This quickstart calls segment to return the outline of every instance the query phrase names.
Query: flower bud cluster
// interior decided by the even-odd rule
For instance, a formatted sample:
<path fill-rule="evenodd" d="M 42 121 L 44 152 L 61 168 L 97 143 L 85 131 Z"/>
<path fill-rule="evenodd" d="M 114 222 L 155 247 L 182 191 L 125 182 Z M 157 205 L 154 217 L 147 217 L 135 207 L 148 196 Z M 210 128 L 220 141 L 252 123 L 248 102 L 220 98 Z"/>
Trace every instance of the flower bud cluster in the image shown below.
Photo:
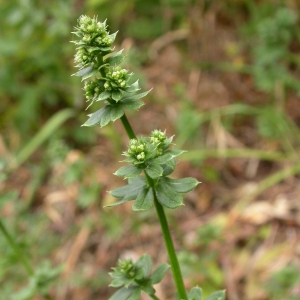
<path fill-rule="evenodd" d="M 80 38 L 78 41 L 74 41 L 75 44 L 78 45 L 77 52 L 75 56 L 75 60 L 80 67 L 84 67 L 94 62 L 98 54 L 106 54 L 111 52 L 111 46 L 114 40 L 114 35 L 109 35 L 109 32 L 107 31 L 105 22 L 99 22 L 96 17 L 92 18 L 85 16 L 81 16 L 78 21 L 78 26 L 74 28 L 77 31 L 73 32 Z"/>
<path fill-rule="evenodd" d="M 158 129 L 154 130 L 153 130 L 150 135 L 150 142 L 156 145 L 160 145 L 159 144 L 164 142 L 166 140 L 166 136 L 165 132 L 163 132 L 160 130 L 156 130 Z"/>
<path fill-rule="evenodd" d="M 86 98 L 87 98 L 87 101 L 92 101 L 96 99 L 104 90 L 103 83 L 99 80 L 96 79 L 96 80 L 85 81 L 84 89 Z"/>
<path fill-rule="evenodd" d="M 126 275 L 131 278 L 133 278 L 136 274 L 135 266 L 132 260 L 130 259 L 125 259 L 123 260 L 119 260 L 117 268 L 114 268 L 114 271 L 120 275 Z"/>
<path fill-rule="evenodd" d="M 128 150 L 126 154 L 136 160 L 134 163 L 135 164 L 140 164 L 144 162 L 145 161 L 146 153 L 145 153 L 147 149 L 146 144 L 143 140 L 131 139 L 129 143 L 129 145 Z"/>
<path fill-rule="evenodd" d="M 104 88 L 109 91 L 121 89 L 125 89 L 128 86 L 127 81 L 129 80 L 130 76 L 130 74 L 128 74 L 128 70 L 124 69 L 122 69 L 119 67 L 113 67 L 108 70 L 106 74 L 106 81 L 104 85 Z"/>

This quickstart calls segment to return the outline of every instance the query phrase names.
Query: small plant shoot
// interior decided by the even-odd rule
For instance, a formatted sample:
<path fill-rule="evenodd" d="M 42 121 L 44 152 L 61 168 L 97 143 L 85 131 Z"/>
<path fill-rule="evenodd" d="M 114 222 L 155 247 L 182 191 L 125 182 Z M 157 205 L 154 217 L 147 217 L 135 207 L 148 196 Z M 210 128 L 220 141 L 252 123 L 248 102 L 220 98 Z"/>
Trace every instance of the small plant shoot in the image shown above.
<path fill-rule="evenodd" d="M 109 300 L 139 300 L 143 291 L 153 299 L 159 299 L 153 286 L 162 280 L 167 270 L 171 267 L 177 292 L 176 297 L 180 300 L 202 300 L 202 289 L 194 286 L 188 294 L 185 288 L 182 276 L 165 213 L 164 208 L 174 209 L 183 205 L 183 194 L 192 191 L 200 182 L 194 178 L 173 179 L 169 177 L 175 169 L 176 163 L 175 159 L 186 151 L 173 149 L 173 137 L 167 137 L 165 131 L 154 129 L 149 136 L 136 136 L 125 114 L 127 110 L 136 111 L 145 103 L 141 100 L 151 91 L 140 92 L 139 81 L 132 82 L 132 72 L 119 66 L 124 59 L 123 50 L 114 53 L 113 43 L 117 33 L 109 34 L 106 22 L 99 22 L 96 17 L 81 16 L 75 29 L 74 34 L 76 38 L 73 42 L 76 46 L 75 62 L 80 70 L 73 75 L 81 77 L 84 82 L 84 88 L 86 99 L 88 104 L 87 109 L 97 107 L 94 112 L 90 113 L 87 120 L 82 126 L 92 127 L 96 125 L 105 126 L 110 122 L 114 122 L 120 119 L 125 129 L 129 139 L 128 148 L 124 153 L 126 165 L 118 169 L 114 174 L 129 181 L 126 185 L 114 189 L 109 193 L 117 199 L 110 207 L 122 204 L 129 201 L 133 201 L 132 207 L 133 211 L 142 211 L 155 207 L 161 227 L 170 264 L 163 264 L 159 266 L 151 273 L 152 261 L 149 255 L 145 254 L 135 262 L 129 259 L 120 260 L 117 267 L 110 274 L 113 280 L 110 286 L 119 289 Z M 206 300 L 225 300 L 225 291 L 218 291 L 209 296 Z"/>

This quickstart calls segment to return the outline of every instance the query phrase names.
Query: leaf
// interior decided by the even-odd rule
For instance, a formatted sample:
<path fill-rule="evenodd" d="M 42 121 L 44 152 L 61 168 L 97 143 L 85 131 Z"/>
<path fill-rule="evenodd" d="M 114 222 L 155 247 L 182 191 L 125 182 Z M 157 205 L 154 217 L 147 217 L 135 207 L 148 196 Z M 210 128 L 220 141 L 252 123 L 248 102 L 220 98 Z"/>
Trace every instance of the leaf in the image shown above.
<path fill-rule="evenodd" d="M 89 119 L 81 126 L 89 126 L 87 127 L 93 126 L 100 122 L 101 119 L 103 114 L 104 114 L 105 108 L 106 107 L 102 108 L 94 113 L 88 115 L 89 117 Z"/>
<path fill-rule="evenodd" d="M 151 89 L 147 91 L 139 94 L 131 95 L 122 99 L 123 100 L 137 100 L 142 98 L 146 96 L 152 89 Z"/>
<path fill-rule="evenodd" d="M 152 283 L 150 279 L 147 280 L 142 282 L 143 283 L 139 285 L 144 292 L 151 296 L 156 294 L 154 293 L 156 292 L 152 285 Z M 156 297 L 155 299 L 157 299 Z"/>
<path fill-rule="evenodd" d="M 158 201 L 165 207 L 173 209 L 183 205 L 183 200 L 182 196 L 178 193 L 171 190 L 169 186 L 164 184 L 160 182 L 159 181 L 157 185 L 155 188 L 155 193 Z"/>
<path fill-rule="evenodd" d="M 124 55 L 122 55 L 123 49 L 119 51 L 118 52 L 111 55 L 106 59 L 105 58 L 104 63 L 106 63 L 110 65 L 111 66 L 116 66 L 120 64 L 124 59 Z"/>
<path fill-rule="evenodd" d="M 95 101 L 102 101 L 108 99 L 111 95 L 111 93 L 107 91 L 102 92 L 100 95 L 99 95 Z"/>
<path fill-rule="evenodd" d="M 157 164 L 164 164 L 172 159 L 173 159 L 173 155 L 169 153 L 166 153 L 154 159 L 153 162 Z"/>
<path fill-rule="evenodd" d="M 110 191 L 109 192 L 111 195 L 117 198 L 122 198 L 122 200 L 116 203 L 111 204 L 106 206 L 109 206 L 107 207 L 115 206 L 128 201 L 131 200 L 135 200 L 140 191 L 147 185 L 146 184 L 145 179 L 142 177 L 136 177 L 138 178 L 131 179 L 127 185 L 120 187 L 117 188 Z"/>
<path fill-rule="evenodd" d="M 153 194 L 153 190 L 150 188 L 146 188 L 144 187 L 139 193 L 136 198 L 132 207 L 133 210 L 136 211 L 146 210 L 152 207 L 154 198 Z"/>
<path fill-rule="evenodd" d="M 189 177 L 184 178 L 180 179 L 173 179 L 166 177 L 162 177 L 160 180 L 161 183 L 166 185 L 168 186 L 174 191 L 178 193 L 186 193 L 194 189 L 200 182 L 198 182 L 195 178 Z"/>
<path fill-rule="evenodd" d="M 136 268 L 142 271 L 139 277 L 136 276 L 136 279 L 142 280 L 140 279 L 146 278 L 148 277 L 151 271 L 152 265 L 152 261 L 151 257 L 147 254 L 144 254 L 139 258 L 135 264 Z"/>
<path fill-rule="evenodd" d="M 93 126 L 99 123 L 101 127 L 105 126 L 106 125 L 111 121 L 115 121 L 123 116 L 124 112 L 121 106 L 115 105 L 113 106 L 111 105 L 107 105 L 103 108 L 102 108 L 94 113 L 88 115 L 89 119 L 81 126 Z"/>
<path fill-rule="evenodd" d="M 121 100 L 120 102 L 120 106 L 121 104 L 123 108 L 130 110 L 137 110 L 144 105 L 144 102 L 135 100 L 128 99 L 130 100 L 124 100 L 126 101 Z"/>
<path fill-rule="evenodd" d="M 81 77 L 86 75 L 92 72 L 93 70 L 93 66 L 89 66 L 81 70 L 76 73 L 75 73 L 71 76 L 76 76 Z"/>
<path fill-rule="evenodd" d="M 140 300 L 141 290 L 138 286 L 132 286 L 134 287 L 124 288 L 123 288 L 117 291 L 113 296 L 108 299 L 110 300 Z"/>
<path fill-rule="evenodd" d="M 122 96 L 121 92 L 117 90 L 118 91 L 113 91 L 112 94 L 112 99 L 116 101 L 117 103 L 122 97 Z"/>
<path fill-rule="evenodd" d="M 151 280 L 152 284 L 156 284 L 162 281 L 163 278 L 166 272 L 170 267 L 170 265 L 166 264 L 162 264 L 156 268 L 151 276 Z"/>
<path fill-rule="evenodd" d="M 165 164 L 163 164 L 161 165 L 163 169 L 163 176 L 167 176 L 171 174 L 174 171 L 176 164 L 174 157 L 173 159 L 169 161 Z"/>
<path fill-rule="evenodd" d="M 133 178 L 138 176 L 141 172 L 143 170 L 135 166 L 132 165 L 128 166 L 124 166 L 118 169 L 114 174 L 115 175 L 120 177 L 124 177 L 125 179 L 129 178 Z"/>
<path fill-rule="evenodd" d="M 110 37 L 112 43 L 113 43 L 115 39 L 118 32 L 118 31 L 108 36 Z"/>
<path fill-rule="evenodd" d="M 202 290 L 201 288 L 197 286 L 198 287 L 193 287 L 189 293 L 188 296 L 188 300 L 201 300 L 202 298 Z"/>
<path fill-rule="evenodd" d="M 161 176 L 162 176 L 163 172 L 163 168 L 160 165 L 156 164 L 151 164 L 149 165 L 145 168 L 145 172 L 153 179 L 155 179 Z"/>
<path fill-rule="evenodd" d="M 169 150 L 165 152 L 167 154 L 168 153 L 172 155 L 173 157 L 174 158 L 182 154 L 183 153 L 187 152 L 186 150 L 182 150 L 172 149 L 174 150 Z"/>
<path fill-rule="evenodd" d="M 208 297 L 204 300 L 225 300 L 225 290 L 221 290 L 223 291 L 218 291 L 213 293 Z"/>
<path fill-rule="evenodd" d="M 139 89 L 140 91 L 139 84 L 139 80 L 135 81 L 132 85 L 131 83 L 131 86 L 126 89 L 126 92 L 129 93 L 134 93 L 138 91 Z"/>

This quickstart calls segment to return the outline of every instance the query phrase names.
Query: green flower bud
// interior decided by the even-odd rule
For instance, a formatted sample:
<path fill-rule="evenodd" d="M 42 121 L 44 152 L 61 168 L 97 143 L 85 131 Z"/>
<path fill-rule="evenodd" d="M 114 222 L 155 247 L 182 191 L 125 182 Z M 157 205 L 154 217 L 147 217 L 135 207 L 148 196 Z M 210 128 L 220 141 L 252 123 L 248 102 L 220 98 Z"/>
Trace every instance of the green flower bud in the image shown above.
<path fill-rule="evenodd" d="M 127 84 L 126 84 L 130 78 L 131 74 L 128 74 L 128 70 L 124 69 L 122 69 L 119 67 L 113 67 L 109 69 L 106 74 L 106 78 L 105 89 L 109 91 L 114 90 L 123 89 L 127 87 Z"/>
<path fill-rule="evenodd" d="M 87 100 L 88 101 L 94 101 L 104 90 L 103 82 L 100 82 L 102 81 L 96 79 L 96 80 L 85 81 L 84 89 Z"/>

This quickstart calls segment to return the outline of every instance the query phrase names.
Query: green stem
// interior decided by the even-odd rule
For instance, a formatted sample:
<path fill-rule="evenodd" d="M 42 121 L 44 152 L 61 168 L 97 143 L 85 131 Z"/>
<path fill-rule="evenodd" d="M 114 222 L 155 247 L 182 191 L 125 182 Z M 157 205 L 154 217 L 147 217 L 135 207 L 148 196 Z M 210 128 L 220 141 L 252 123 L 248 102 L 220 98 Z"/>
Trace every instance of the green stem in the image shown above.
<path fill-rule="evenodd" d="M 31 266 L 29 262 L 26 257 L 25 257 L 17 244 L 9 233 L 4 225 L 4 224 L 0 219 L 0 229 L 6 239 L 8 243 L 15 252 L 17 254 L 18 258 L 23 265 L 30 277 L 31 276 L 34 274 L 34 271 Z"/>
<path fill-rule="evenodd" d="M 136 135 L 135 135 L 131 126 L 125 114 L 121 117 L 121 119 L 122 123 L 126 131 L 129 138 L 132 139 L 136 139 Z"/>
<path fill-rule="evenodd" d="M 154 192 L 154 202 L 156 210 L 162 231 L 169 258 L 174 279 L 179 299 L 183 300 L 187 299 L 187 296 L 179 264 L 175 250 L 173 242 L 169 228 L 166 216 L 162 205 L 158 201 Z M 136 137 L 128 120 L 125 114 L 121 118 L 122 123 L 126 131 L 129 138 L 134 140 Z M 149 185 L 154 190 L 154 182 L 145 172 L 145 176 Z"/>
<path fill-rule="evenodd" d="M 182 299 L 187 299 L 186 291 L 184 285 L 183 279 L 178 260 L 175 250 L 171 234 L 169 228 L 166 216 L 164 210 L 163 206 L 159 203 L 154 192 L 153 191 L 154 197 L 154 202 L 156 210 L 159 220 L 163 235 L 164 240 L 167 250 L 170 262 L 174 280 L 179 298 L 179 299 L 184 300 Z M 145 174 L 147 178 L 149 185 L 153 187 L 154 184 L 152 179 L 146 174 Z"/>

